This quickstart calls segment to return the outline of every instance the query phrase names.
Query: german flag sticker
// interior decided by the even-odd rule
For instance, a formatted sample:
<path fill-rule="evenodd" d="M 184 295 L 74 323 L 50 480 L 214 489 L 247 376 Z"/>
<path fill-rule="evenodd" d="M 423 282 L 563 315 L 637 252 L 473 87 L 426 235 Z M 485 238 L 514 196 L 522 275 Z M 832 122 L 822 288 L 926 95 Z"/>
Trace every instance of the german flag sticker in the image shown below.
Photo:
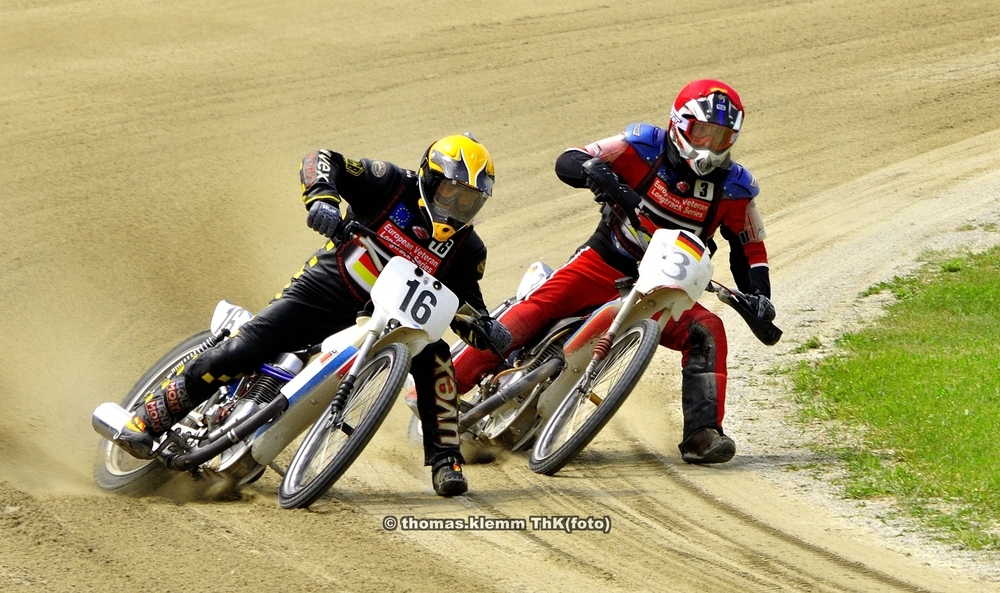
<path fill-rule="evenodd" d="M 704 248 L 696 241 L 684 233 L 679 233 L 675 244 L 680 248 L 689 253 L 695 260 L 700 262 L 704 252 Z"/>

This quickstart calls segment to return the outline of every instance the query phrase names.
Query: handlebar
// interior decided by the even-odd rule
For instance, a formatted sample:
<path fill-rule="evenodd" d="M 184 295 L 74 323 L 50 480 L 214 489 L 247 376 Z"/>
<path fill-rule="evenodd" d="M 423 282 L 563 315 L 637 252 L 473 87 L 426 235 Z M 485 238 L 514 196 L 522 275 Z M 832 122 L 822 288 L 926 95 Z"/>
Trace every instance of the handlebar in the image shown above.
<path fill-rule="evenodd" d="M 631 226 L 641 238 L 643 231 L 638 214 L 641 203 L 641 197 L 629 186 L 621 183 L 619 179 L 607 163 L 598 157 L 585 161 L 583 165 L 584 174 L 588 181 L 588 187 L 599 201 L 609 200 L 621 207 Z"/>
<path fill-rule="evenodd" d="M 770 346 L 776 344 L 780 339 L 782 332 L 772 321 L 759 318 L 748 304 L 746 295 L 738 290 L 729 288 L 713 280 L 705 290 L 716 293 L 719 300 L 736 310 L 748 326 L 756 338 L 764 344 Z"/>

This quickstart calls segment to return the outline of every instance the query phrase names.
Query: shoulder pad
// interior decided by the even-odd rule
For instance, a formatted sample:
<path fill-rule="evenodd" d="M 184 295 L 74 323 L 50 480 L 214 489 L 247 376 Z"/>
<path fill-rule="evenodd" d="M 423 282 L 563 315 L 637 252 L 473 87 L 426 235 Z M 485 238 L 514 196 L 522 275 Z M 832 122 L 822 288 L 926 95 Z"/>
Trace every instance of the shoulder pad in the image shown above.
<path fill-rule="evenodd" d="M 624 136 L 626 140 L 647 163 L 651 165 L 663 151 L 665 147 L 666 131 L 663 129 L 653 125 L 644 123 L 635 123 L 627 126 L 624 131 Z"/>
<path fill-rule="evenodd" d="M 733 162 L 723 183 L 722 190 L 726 198 L 735 199 L 747 199 L 756 197 L 759 192 L 759 188 L 757 180 L 748 170 L 738 163 Z"/>

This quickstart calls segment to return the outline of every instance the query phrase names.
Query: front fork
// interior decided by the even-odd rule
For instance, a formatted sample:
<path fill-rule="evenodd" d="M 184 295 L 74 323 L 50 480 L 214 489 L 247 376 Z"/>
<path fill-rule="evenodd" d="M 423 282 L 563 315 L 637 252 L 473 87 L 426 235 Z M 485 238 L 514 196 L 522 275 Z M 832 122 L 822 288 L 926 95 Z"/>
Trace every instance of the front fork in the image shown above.
<path fill-rule="evenodd" d="M 642 296 L 633 285 L 628 292 L 623 296 L 621 305 L 609 327 L 601 337 L 593 349 L 591 358 L 583 374 L 583 379 L 576 385 L 576 396 L 581 397 L 586 395 L 597 372 L 598 367 L 606 358 L 621 328 Z M 596 406 L 601 403 L 600 397 L 592 393 L 588 396 Z"/>
<path fill-rule="evenodd" d="M 340 428 L 349 436 L 354 429 L 343 424 L 342 413 L 349 397 L 354 388 L 357 377 L 378 337 L 377 333 L 373 331 L 368 331 L 362 344 L 357 353 L 351 368 L 341 381 L 335 396 L 331 404 L 327 422 Z"/>

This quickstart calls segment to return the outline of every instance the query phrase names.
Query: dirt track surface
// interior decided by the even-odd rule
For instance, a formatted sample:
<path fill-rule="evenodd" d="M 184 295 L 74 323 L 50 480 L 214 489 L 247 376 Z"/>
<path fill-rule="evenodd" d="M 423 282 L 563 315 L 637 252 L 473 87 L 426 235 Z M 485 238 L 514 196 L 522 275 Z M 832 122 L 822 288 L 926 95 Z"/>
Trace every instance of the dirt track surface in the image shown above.
<path fill-rule="evenodd" d="M 690 2 L 508 1 L 487 9 L 444 2 L 88 2 L 7 0 L 0 9 L 0 171 L 5 232 L 0 237 L 0 411 L 0 590 L 22 591 L 509 591 L 1000 591 L 995 567 L 871 527 L 872 518 L 827 498 L 826 485 L 792 477 L 785 468 L 814 461 L 802 444 L 810 435 L 783 423 L 790 399 L 766 369 L 793 363 L 795 348 L 814 335 L 826 343 L 871 308 L 857 302 L 860 290 L 903 270 L 926 248 L 993 243 L 1000 196 L 1000 5 L 994 0 L 721 2 L 690 13 Z M 300 156 L 319 146 L 414 167 L 430 140 L 473 129 L 497 161 L 497 191 L 478 224 L 491 252 L 484 291 L 490 304 L 508 296 L 526 266 L 538 258 L 558 266 L 589 233 L 598 216 L 587 194 L 561 186 L 551 168 L 561 150 L 615 133 L 632 121 L 666 124 L 671 99 L 687 80 L 709 76 L 724 79 L 740 91 L 749 114 L 735 156 L 759 177 L 782 343 L 764 349 L 727 310 L 732 368 L 727 427 L 739 445 L 737 459 L 722 467 L 692 467 L 679 462 L 678 355 L 661 351 L 640 387 L 590 450 L 555 479 L 533 475 L 520 454 L 469 469 L 471 495 L 447 501 L 434 497 L 418 450 L 405 443 L 407 409 L 397 405 L 380 436 L 330 495 L 310 511 L 281 511 L 276 502 L 277 475 L 270 471 L 236 502 L 199 502 L 180 488 L 159 499 L 127 499 L 101 494 L 90 478 L 95 440 L 89 414 L 101 401 L 118 400 L 152 361 L 182 338 L 203 328 L 216 301 L 225 298 L 258 310 L 318 244 L 297 198 Z M 611 533 L 384 531 L 384 516 L 514 518 L 547 515 L 610 516 Z"/>

